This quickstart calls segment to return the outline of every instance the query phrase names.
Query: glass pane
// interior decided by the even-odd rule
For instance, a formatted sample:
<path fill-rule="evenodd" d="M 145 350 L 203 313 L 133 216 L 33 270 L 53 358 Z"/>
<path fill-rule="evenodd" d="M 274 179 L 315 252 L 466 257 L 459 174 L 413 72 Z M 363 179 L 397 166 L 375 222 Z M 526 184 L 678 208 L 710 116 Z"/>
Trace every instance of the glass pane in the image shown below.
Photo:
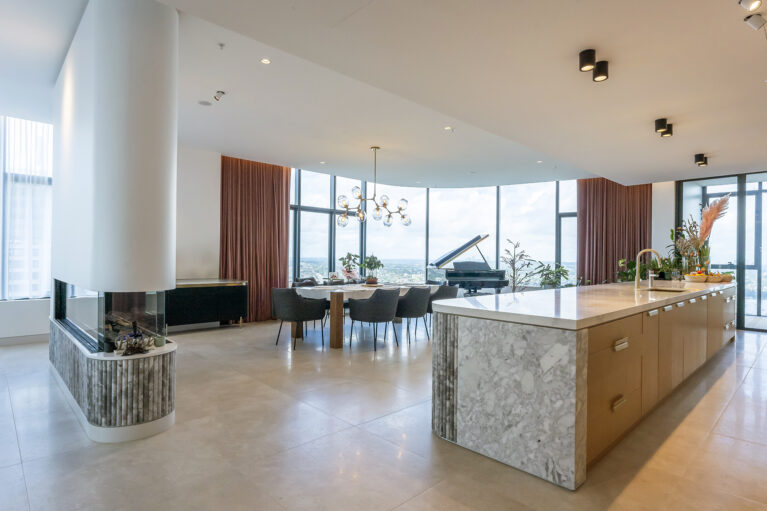
<path fill-rule="evenodd" d="M 577 217 L 561 217 L 561 265 L 567 269 L 569 273 L 568 280 L 562 284 L 577 284 Z"/>
<path fill-rule="evenodd" d="M 321 280 L 328 277 L 329 220 L 330 214 L 309 212 L 300 212 L 300 262 L 299 277 L 303 278 L 310 277 L 315 277 Z"/>
<path fill-rule="evenodd" d="M 489 234 L 488 238 L 477 245 L 491 267 L 497 267 L 496 254 L 496 187 L 483 187 L 481 188 L 447 189 L 430 189 L 429 238 L 429 259 L 433 260 L 455 249 L 478 235 Z M 478 250 L 474 248 L 460 256 L 459 261 L 482 261 L 482 257 Z"/>
<path fill-rule="evenodd" d="M 295 211 L 291 210 L 289 213 L 289 241 L 288 264 L 288 282 L 292 282 L 294 278 L 294 225 Z"/>
<path fill-rule="evenodd" d="M 350 218 L 350 220 L 345 227 L 339 227 L 334 221 L 334 226 L 336 234 L 336 243 L 335 250 L 336 254 L 335 267 L 335 271 L 342 279 L 344 276 L 342 266 L 337 259 L 344 257 L 348 252 L 359 256 L 360 248 L 359 244 L 360 228 L 360 222 L 354 218 Z M 358 274 L 359 270 L 354 267 L 354 271 Z"/>
<path fill-rule="evenodd" d="M 301 205 L 325 208 L 330 208 L 330 176 L 326 174 L 317 173 L 305 170 L 301 170 Z"/>
<path fill-rule="evenodd" d="M 698 182 L 684 182 L 682 185 L 682 218 L 686 220 L 691 216 L 699 221 L 700 217 L 703 198 L 703 186 Z"/>
<path fill-rule="evenodd" d="M 577 212 L 577 180 L 559 181 L 559 209 L 560 213 L 573 212 Z"/>
<path fill-rule="evenodd" d="M 555 258 L 556 242 L 556 213 L 555 209 L 556 189 L 556 182 L 548 182 L 506 186 L 501 187 L 500 231 L 502 255 L 507 245 L 507 240 L 521 243 L 520 249 L 524 250 L 531 258 L 553 266 Z"/>
<path fill-rule="evenodd" d="M 735 265 L 737 260 L 737 197 L 733 195 L 730 199 L 727 214 L 715 222 L 709 239 L 711 265 Z M 754 197 L 752 196 L 747 198 L 747 209 L 750 209 L 751 221 L 746 223 L 751 225 L 751 235 L 747 237 L 747 245 L 750 245 L 750 251 L 749 264 L 753 264 L 753 245 Z M 697 221 L 700 222 L 700 216 L 698 216 Z"/>
<path fill-rule="evenodd" d="M 356 207 L 359 201 L 353 198 L 352 191 L 352 187 L 361 187 L 361 181 L 342 177 L 336 177 L 336 197 L 333 208 L 339 209 L 337 201 L 337 197 L 342 195 L 346 196 L 349 201 L 350 207 Z"/>
<path fill-rule="evenodd" d="M 290 204 L 292 205 L 296 204 L 295 194 L 296 188 L 296 177 L 298 170 L 294 168 L 291 168 L 290 189 Z"/>
<path fill-rule="evenodd" d="M 376 221 L 369 215 L 367 222 L 367 255 L 376 255 L 384 264 L 384 268 L 378 272 L 379 281 L 393 283 L 425 283 L 425 272 L 426 192 L 424 188 L 399 187 L 379 184 L 377 188 L 378 197 L 386 193 L 395 206 L 402 197 L 409 202 L 407 210 L 412 220 L 411 226 L 404 226 L 396 215 L 390 227 L 383 226 L 383 221 Z M 356 220 L 350 218 L 350 224 Z"/>

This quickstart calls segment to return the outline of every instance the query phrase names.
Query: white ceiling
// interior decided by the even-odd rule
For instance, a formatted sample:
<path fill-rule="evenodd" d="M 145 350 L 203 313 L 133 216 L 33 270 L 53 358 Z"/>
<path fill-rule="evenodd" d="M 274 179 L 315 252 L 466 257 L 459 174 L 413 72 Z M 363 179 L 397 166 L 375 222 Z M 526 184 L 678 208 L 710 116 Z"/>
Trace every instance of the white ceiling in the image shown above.
<path fill-rule="evenodd" d="M 746 13 L 735 1 L 647 0 L 640 2 L 573 0 L 552 3 L 535 0 L 216 0 L 163 0 L 168 4 L 427 107 L 581 168 L 626 184 L 767 169 L 764 137 L 767 132 L 767 41 L 741 21 Z M 599 58 L 610 60 L 610 79 L 598 85 L 587 74 L 576 71 L 578 50 L 595 47 Z M 664 140 L 651 132 L 654 118 L 666 115 L 675 126 L 675 136 Z M 710 165 L 703 170 L 693 165 L 693 153 L 707 152 Z M 484 154 L 478 148 L 473 160 L 481 163 Z M 509 173 L 527 172 L 510 164 Z M 327 147 L 331 159 L 337 148 Z"/>
<path fill-rule="evenodd" d="M 372 179 L 372 154 L 368 146 L 377 145 L 382 147 L 378 154 L 379 181 L 391 184 L 433 186 L 472 186 L 535 181 L 584 176 L 585 172 L 516 143 L 410 101 L 191 16 L 182 15 L 180 26 L 180 103 L 179 136 L 183 143 L 213 149 L 229 155 L 352 177 Z M 219 88 L 227 93 L 220 102 L 212 101 L 211 95 Z M 211 100 L 212 106 L 199 106 L 198 100 Z M 262 56 L 268 56 L 273 64 L 260 64 Z M 452 126 L 453 132 L 444 131 L 444 126 Z M 226 43 L 223 51 L 219 47 L 220 42 Z"/>
<path fill-rule="evenodd" d="M 395 184 L 482 185 L 601 175 L 626 184 L 767 170 L 764 136 L 767 131 L 767 40 L 741 22 L 746 13 L 735 1 L 647 0 L 640 3 L 581 0 L 553 3 L 530 0 L 180 0 L 162 0 L 184 11 L 181 24 L 180 141 L 243 157 L 351 176 L 369 177 L 370 168 L 369 144 L 379 144 L 379 180 Z M 53 82 L 86 0 L 0 0 L 0 113 L 25 103 L 30 113 L 49 105 Z M 610 60 L 610 79 L 598 85 L 577 69 L 578 50 L 594 46 L 599 58 Z M 666 115 L 675 127 L 675 137 L 662 140 L 652 132 L 652 119 Z M 223 101 L 207 108 L 196 104 L 219 88 L 228 91 Z M 695 152 L 709 154 L 709 166 L 701 170 L 691 162 Z M 266 54 L 273 60 L 268 67 L 257 62 Z M 444 124 L 456 128 L 453 134 L 442 131 Z M 227 43 L 221 52 L 216 43 Z"/>
<path fill-rule="evenodd" d="M 0 115 L 18 116 L 38 120 L 47 120 L 51 119 L 52 93 L 56 77 L 88 0 L 0 0 Z"/>

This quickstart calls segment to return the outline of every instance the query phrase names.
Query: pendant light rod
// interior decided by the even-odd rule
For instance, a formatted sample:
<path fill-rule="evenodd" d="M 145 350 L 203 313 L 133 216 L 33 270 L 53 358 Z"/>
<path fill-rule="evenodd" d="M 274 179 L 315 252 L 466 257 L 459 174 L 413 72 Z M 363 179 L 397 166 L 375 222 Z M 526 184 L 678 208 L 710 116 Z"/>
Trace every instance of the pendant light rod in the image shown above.
<path fill-rule="evenodd" d="M 377 151 L 381 148 L 378 146 L 372 146 L 369 148 L 373 151 L 374 155 L 374 187 L 372 199 L 376 199 L 377 181 Z"/>

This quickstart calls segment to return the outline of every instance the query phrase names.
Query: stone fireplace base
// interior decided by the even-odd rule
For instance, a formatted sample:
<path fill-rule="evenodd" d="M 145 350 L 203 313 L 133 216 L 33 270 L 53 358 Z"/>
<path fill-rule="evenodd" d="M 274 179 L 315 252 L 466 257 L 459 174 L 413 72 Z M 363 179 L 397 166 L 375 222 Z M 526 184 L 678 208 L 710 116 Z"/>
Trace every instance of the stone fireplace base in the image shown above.
<path fill-rule="evenodd" d="M 62 386 L 87 435 L 94 441 L 107 443 L 128 441 L 148 437 L 166 430 L 173 425 L 175 410 L 175 367 L 176 343 L 169 341 L 163 346 L 146 354 L 124 357 L 102 352 L 90 353 L 58 320 L 51 320 L 49 358 L 58 381 Z"/>

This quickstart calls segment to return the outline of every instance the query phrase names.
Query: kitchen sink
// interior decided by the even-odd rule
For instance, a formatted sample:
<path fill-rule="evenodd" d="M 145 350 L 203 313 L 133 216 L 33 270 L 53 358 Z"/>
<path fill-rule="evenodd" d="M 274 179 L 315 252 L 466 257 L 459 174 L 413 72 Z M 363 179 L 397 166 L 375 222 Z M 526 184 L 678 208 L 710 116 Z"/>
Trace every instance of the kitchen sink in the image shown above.
<path fill-rule="evenodd" d="M 640 288 L 638 289 L 643 290 L 657 292 L 670 292 L 675 293 L 689 291 L 688 289 L 682 288 L 655 287 L 650 287 L 652 288 Z"/>

